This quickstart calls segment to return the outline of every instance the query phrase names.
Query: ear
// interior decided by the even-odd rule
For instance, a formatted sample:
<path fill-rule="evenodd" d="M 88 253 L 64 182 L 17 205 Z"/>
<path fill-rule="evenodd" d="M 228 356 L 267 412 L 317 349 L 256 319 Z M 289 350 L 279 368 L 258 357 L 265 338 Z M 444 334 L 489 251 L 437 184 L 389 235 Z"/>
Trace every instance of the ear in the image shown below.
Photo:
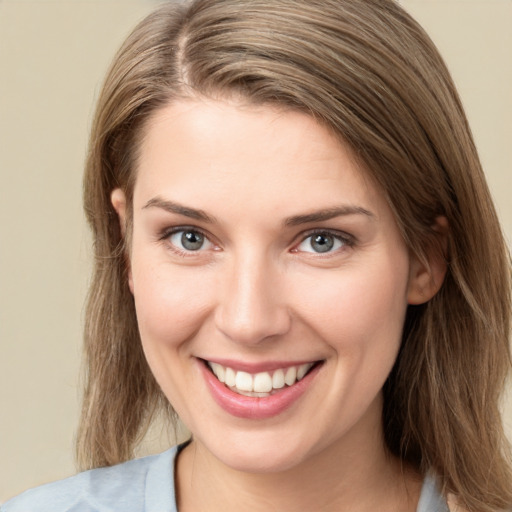
<path fill-rule="evenodd" d="M 438 292 L 442 285 L 446 274 L 448 265 L 446 257 L 447 251 L 449 226 L 446 217 L 438 217 L 432 227 L 436 234 L 437 240 L 428 249 L 425 255 L 425 259 L 420 260 L 417 256 L 411 256 L 408 293 L 408 304 L 415 305 L 426 303 Z"/>
<path fill-rule="evenodd" d="M 121 232 L 123 237 L 125 236 L 126 228 L 126 197 L 124 192 L 119 188 L 117 188 L 112 191 L 111 196 L 111 202 L 117 214 L 120 225 Z"/>
<path fill-rule="evenodd" d="M 117 188 L 112 191 L 111 196 L 111 202 L 118 216 L 120 227 L 121 233 L 124 238 L 126 234 L 126 225 L 127 219 L 126 210 L 127 206 L 126 197 L 125 193 L 119 188 Z M 130 290 L 133 295 L 133 283 L 131 267 L 128 256 L 127 257 L 127 264 L 128 282 Z"/>

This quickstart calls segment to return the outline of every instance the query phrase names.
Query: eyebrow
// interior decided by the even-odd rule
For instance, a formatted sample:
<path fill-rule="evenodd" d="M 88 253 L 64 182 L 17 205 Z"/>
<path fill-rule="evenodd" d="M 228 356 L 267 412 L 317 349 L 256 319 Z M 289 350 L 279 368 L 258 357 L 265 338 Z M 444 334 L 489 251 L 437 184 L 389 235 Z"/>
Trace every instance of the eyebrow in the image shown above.
<path fill-rule="evenodd" d="M 347 205 L 349 206 L 343 206 L 319 210 L 307 214 L 294 216 L 288 218 L 284 221 L 284 225 L 289 226 L 295 226 L 315 222 L 319 222 L 329 220 L 340 216 L 359 215 L 363 215 L 375 220 L 375 215 L 363 207 Z"/>
<path fill-rule="evenodd" d="M 363 215 L 375 220 L 375 215 L 368 210 L 362 207 L 349 205 L 318 210 L 310 213 L 287 217 L 283 223 L 286 226 L 296 226 L 309 223 L 329 220 L 340 216 L 359 215 Z M 151 198 L 144 206 L 143 209 L 154 207 L 160 208 L 168 212 L 185 216 L 195 220 L 199 220 L 211 224 L 215 223 L 215 218 L 209 215 L 201 209 L 197 209 L 179 204 L 169 200 L 165 200 L 159 197 Z"/>
<path fill-rule="evenodd" d="M 160 197 L 156 197 L 151 199 L 144 205 L 143 209 L 154 207 L 160 208 L 168 212 L 185 216 L 195 220 L 199 220 L 211 224 L 215 222 L 215 219 L 204 212 L 203 210 L 191 208 L 169 200 L 164 200 Z"/>

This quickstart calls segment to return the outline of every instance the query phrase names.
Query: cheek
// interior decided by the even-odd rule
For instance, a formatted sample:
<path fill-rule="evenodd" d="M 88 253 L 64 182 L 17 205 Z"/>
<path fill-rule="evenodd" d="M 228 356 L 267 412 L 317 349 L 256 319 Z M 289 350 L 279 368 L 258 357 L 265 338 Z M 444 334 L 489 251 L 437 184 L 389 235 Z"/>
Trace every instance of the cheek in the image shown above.
<path fill-rule="evenodd" d="M 135 303 L 139 328 L 143 344 L 146 349 L 151 344 L 175 345 L 192 337 L 201 324 L 203 319 L 208 315 L 209 291 L 204 285 L 205 281 L 200 271 L 189 269 L 172 268 L 168 265 L 137 265 L 137 259 L 133 260 L 133 282 Z"/>
<path fill-rule="evenodd" d="M 389 266 L 386 273 L 380 266 L 368 267 L 360 271 L 341 272 L 328 283 L 317 284 L 308 301 L 310 309 L 301 308 L 306 316 L 302 320 L 320 336 L 324 343 L 329 345 L 331 356 L 328 360 L 332 370 L 333 380 L 324 397 L 325 403 L 331 403 L 336 408 L 341 408 L 354 422 L 378 395 L 394 364 L 400 347 L 407 304 L 406 292 L 407 288 L 407 277 L 403 271 L 398 273 L 391 272 Z M 339 427 L 336 418 L 333 418 L 332 432 L 337 432 Z"/>
<path fill-rule="evenodd" d="M 167 398 L 183 419 L 190 421 L 188 413 L 189 391 L 194 383 L 193 373 L 182 371 L 189 366 L 192 344 L 191 341 L 205 324 L 205 320 L 208 316 L 208 290 L 204 285 L 204 278 L 200 273 L 181 268 L 173 268 L 166 264 L 159 264 L 152 266 L 147 264 L 137 265 L 137 260 L 132 261 L 134 294 L 138 325 L 144 353 L 153 374 Z"/>
<path fill-rule="evenodd" d="M 381 265 L 369 266 L 362 269 L 343 269 L 336 273 L 331 274 L 326 278 L 303 278 L 300 288 L 296 293 L 303 296 L 301 310 L 305 320 L 313 328 L 338 351 L 362 351 L 366 347 L 375 350 L 379 346 L 397 348 L 400 342 L 407 305 L 407 278 L 406 271 L 393 272 L 390 265 L 383 269 Z"/>

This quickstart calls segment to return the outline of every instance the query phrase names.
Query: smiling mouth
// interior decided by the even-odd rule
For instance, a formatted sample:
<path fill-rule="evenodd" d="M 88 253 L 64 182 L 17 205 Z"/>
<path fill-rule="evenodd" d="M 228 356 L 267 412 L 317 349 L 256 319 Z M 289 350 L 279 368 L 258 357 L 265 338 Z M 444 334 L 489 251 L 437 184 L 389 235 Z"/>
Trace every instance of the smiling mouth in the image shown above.
<path fill-rule="evenodd" d="M 261 372 L 253 374 L 243 371 L 237 371 L 231 368 L 209 361 L 205 361 L 206 365 L 219 381 L 232 391 L 238 394 L 251 397 L 267 397 L 279 392 L 285 388 L 292 386 L 301 380 L 315 367 L 322 363 L 320 361 L 310 362 L 298 365 L 281 368 L 267 372 Z"/>

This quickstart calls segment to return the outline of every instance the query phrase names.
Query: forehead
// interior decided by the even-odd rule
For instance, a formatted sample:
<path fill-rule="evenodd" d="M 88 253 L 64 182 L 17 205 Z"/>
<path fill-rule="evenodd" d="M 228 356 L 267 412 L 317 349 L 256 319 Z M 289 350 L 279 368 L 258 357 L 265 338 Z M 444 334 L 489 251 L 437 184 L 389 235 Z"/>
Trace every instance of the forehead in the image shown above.
<path fill-rule="evenodd" d="M 264 206 L 286 214 L 285 209 L 299 205 L 303 208 L 356 203 L 370 204 L 381 201 L 380 193 L 357 162 L 353 152 L 326 128 L 304 113 L 267 106 L 256 106 L 234 101 L 197 99 L 174 102 L 159 110 L 147 124 L 140 150 L 134 196 L 136 203 L 158 195 L 192 204 L 201 203 L 200 207 L 218 209 L 226 205 Z"/>

